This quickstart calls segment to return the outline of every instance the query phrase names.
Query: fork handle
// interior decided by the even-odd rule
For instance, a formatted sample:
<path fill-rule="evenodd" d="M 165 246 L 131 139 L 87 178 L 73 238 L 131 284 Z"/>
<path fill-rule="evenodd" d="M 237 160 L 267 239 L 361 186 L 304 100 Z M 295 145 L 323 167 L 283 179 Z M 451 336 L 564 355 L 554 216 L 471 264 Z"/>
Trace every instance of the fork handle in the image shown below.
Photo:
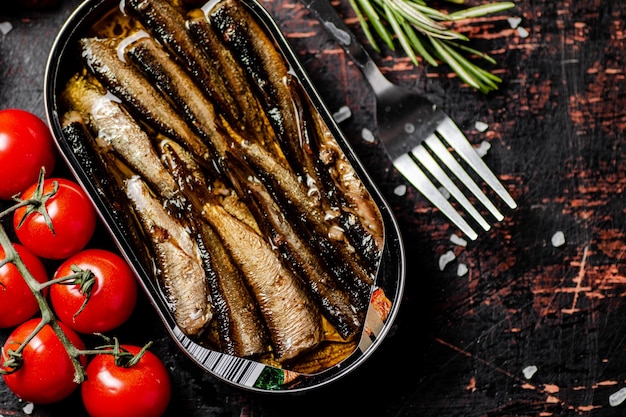
<path fill-rule="evenodd" d="M 381 72 L 370 55 L 361 43 L 357 39 L 355 35 L 332 6 L 329 0 L 300 0 L 322 24 L 327 31 L 340 45 L 351 59 L 363 73 L 374 90 L 376 92 L 383 90 L 390 83 Z"/>

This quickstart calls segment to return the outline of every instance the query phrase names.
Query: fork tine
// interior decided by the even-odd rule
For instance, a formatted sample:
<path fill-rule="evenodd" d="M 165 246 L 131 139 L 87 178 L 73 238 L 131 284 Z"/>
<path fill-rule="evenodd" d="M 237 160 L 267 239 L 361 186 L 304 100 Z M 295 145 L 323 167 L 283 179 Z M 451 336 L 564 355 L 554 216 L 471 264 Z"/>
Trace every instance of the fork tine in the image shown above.
<path fill-rule="evenodd" d="M 450 193 L 479 224 L 486 231 L 490 230 L 490 225 L 474 207 L 471 202 L 467 199 L 463 193 L 443 170 L 432 156 L 428 152 L 424 146 L 420 145 L 412 149 L 411 152 L 421 164 L 425 167 L 427 171 L 431 173 L 443 187 L 447 189 Z"/>
<path fill-rule="evenodd" d="M 518 206 L 504 187 L 467 140 L 465 136 L 462 132 L 450 118 L 446 117 L 440 124 L 437 129 L 440 134 L 472 168 L 506 203 L 512 210 Z"/>
<path fill-rule="evenodd" d="M 455 175 L 478 199 L 492 214 L 499 221 L 503 220 L 504 216 L 502 214 L 494 205 L 491 201 L 482 191 L 473 180 L 461 166 L 444 145 L 434 134 L 425 140 L 425 142 L 428 146 L 437 156 Z"/>
<path fill-rule="evenodd" d="M 472 240 L 476 240 L 478 235 L 458 212 L 454 208 L 450 203 L 433 184 L 408 154 L 404 154 L 394 160 L 394 166 L 404 177 L 410 181 L 412 185 L 447 217 L 466 235 Z"/>

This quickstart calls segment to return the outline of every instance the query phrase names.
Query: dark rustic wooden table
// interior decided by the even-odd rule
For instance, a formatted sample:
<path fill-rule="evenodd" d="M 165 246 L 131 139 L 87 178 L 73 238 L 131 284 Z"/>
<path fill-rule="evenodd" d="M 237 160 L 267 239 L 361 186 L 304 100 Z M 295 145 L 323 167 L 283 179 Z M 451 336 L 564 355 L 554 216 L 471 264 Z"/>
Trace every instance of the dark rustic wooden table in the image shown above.
<path fill-rule="evenodd" d="M 362 128 L 373 130 L 373 96 L 358 71 L 296 0 L 263 0 L 279 22 L 332 111 L 348 105 L 353 116 L 341 126 L 390 203 L 403 231 L 408 259 L 405 295 L 392 334 L 365 364 L 341 381 L 306 395 L 258 395 L 233 388 L 198 370 L 170 341 L 147 301 L 142 298 L 133 319 L 119 332 L 131 342 L 155 341 L 155 349 L 170 369 L 175 393 L 167 416 L 239 417 L 326 416 L 625 416 L 626 404 L 621 403 L 626 386 L 626 303 L 622 300 L 626 287 L 626 211 L 622 192 L 626 184 L 626 76 L 626 2 L 611 0 L 583 0 L 568 2 L 545 0 L 516 0 L 517 7 L 503 16 L 481 20 L 472 36 L 498 60 L 497 74 L 505 80 L 500 90 L 487 96 L 471 91 L 444 68 L 414 67 L 404 58 L 387 53 L 375 57 L 391 80 L 420 90 L 457 120 L 474 144 L 488 143 L 491 147 L 484 158 L 519 202 L 519 209 L 506 212 L 505 220 L 464 247 L 449 240 L 456 229 L 409 186 L 403 196 L 394 191 L 405 182 L 391 167 L 379 144 L 362 139 Z M 62 0 L 60 6 L 48 11 L 0 11 L 0 23 L 11 22 L 12 30 L 0 36 L 0 108 L 19 107 L 43 116 L 43 78 L 45 61 L 56 32 L 80 0 Z M 26 407 L 0 383 L 0 416 L 30 415 L 38 417 L 85 416 L 77 394 L 57 405 Z M 346 0 L 335 4 L 359 34 Z M 457 257 L 440 269 L 441 256 L 451 250 Z M 489 129 L 479 132 L 475 122 L 485 122 Z M 552 243 L 559 235 L 565 238 L 561 246 Z M 508 18 L 520 18 L 519 27 Z"/>

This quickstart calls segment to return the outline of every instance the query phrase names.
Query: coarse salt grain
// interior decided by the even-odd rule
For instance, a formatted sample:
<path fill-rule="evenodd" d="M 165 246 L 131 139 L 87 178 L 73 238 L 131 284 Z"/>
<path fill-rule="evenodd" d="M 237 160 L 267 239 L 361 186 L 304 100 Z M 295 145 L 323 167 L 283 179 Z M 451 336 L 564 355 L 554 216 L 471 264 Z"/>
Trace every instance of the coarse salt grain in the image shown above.
<path fill-rule="evenodd" d="M 480 132 L 485 132 L 489 127 L 490 126 L 486 123 L 481 121 L 476 121 L 475 124 L 475 128 Z"/>
<path fill-rule="evenodd" d="M 461 277 L 467 274 L 468 272 L 468 268 L 466 264 L 460 263 L 457 268 L 457 276 Z"/>
<path fill-rule="evenodd" d="M 555 247 L 559 247 L 565 244 L 565 236 L 563 232 L 562 231 L 558 231 L 552 236 L 551 240 L 551 244 Z"/>
<path fill-rule="evenodd" d="M 530 35 L 529 34 L 528 30 L 522 27 L 518 27 L 517 29 L 518 35 L 522 38 L 526 38 Z"/>
<path fill-rule="evenodd" d="M 523 374 L 526 379 L 531 379 L 537 371 L 538 369 L 535 365 L 531 365 L 524 368 L 522 371 Z"/>
<path fill-rule="evenodd" d="M 8 34 L 13 28 L 13 27 L 11 23 L 7 21 L 2 21 L 4 22 L 0 22 L 0 32 L 4 35 Z"/>
<path fill-rule="evenodd" d="M 340 123 L 350 118 L 352 114 L 351 113 L 351 109 L 347 106 L 342 106 L 338 111 L 333 114 L 333 116 L 334 120 L 338 123 Z"/>
<path fill-rule="evenodd" d="M 450 194 L 449 192 L 446 188 L 442 187 L 441 186 L 438 190 L 442 195 L 444 198 L 448 199 L 450 198 Z"/>
<path fill-rule="evenodd" d="M 450 250 L 440 256 L 439 261 L 439 269 L 443 271 L 448 264 L 453 261 L 456 257 L 456 255 Z"/>
<path fill-rule="evenodd" d="M 486 141 L 482 141 L 475 149 L 479 156 L 483 157 L 487 154 L 491 147 L 491 145 L 490 143 Z"/>
<path fill-rule="evenodd" d="M 626 399 L 626 388 L 621 388 L 621 389 L 614 393 L 609 396 L 609 405 L 613 407 L 615 407 L 623 403 Z"/>
<path fill-rule="evenodd" d="M 361 132 L 361 136 L 363 140 L 369 143 L 373 143 L 375 140 L 375 138 L 373 134 L 369 129 L 365 128 L 363 128 Z"/>
<path fill-rule="evenodd" d="M 450 237 L 450 241 L 455 244 L 459 246 L 466 247 L 468 242 L 457 234 L 452 234 Z"/>
<path fill-rule="evenodd" d="M 402 184 L 404 185 L 398 185 L 398 186 L 394 188 L 394 194 L 400 196 L 404 196 L 406 193 L 407 188 L 406 185 Z"/>
<path fill-rule="evenodd" d="M 34 404 L 29 402 L 28 403 L 27 402 L 23 408 L 24 413 L 28 415 L 32 414 L 32 413 L 34 409 Z"/>
<path fill-rule="evenodd" d="M 522 18 L 518 17 L 511 17 L 507 19 L 509 24 L 512 29 L 516 29 L 520 24 L 522 20 Z"/>

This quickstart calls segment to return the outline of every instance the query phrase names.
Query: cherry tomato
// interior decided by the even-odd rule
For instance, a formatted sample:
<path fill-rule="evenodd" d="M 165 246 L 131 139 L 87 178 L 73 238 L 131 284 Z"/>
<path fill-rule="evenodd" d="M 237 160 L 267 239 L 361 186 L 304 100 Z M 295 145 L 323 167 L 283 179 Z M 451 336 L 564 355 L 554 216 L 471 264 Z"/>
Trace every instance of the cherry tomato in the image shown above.
<path fill-rule="evenodd" d="M 159 358 L 150 351 L 146 351 L 137 364 L 129 367 L 122 367 L 115 364 L 115 360 L 112 355 L 102 354 L 95 356 L 91 361 L 86 369 L 87 379 L 81 386 L 82 399 L 90 417 L 158 417 L 164 414 L 171 396 L 171 382 L 166 368 Z M 122 345 L 131 354 L 136 354 L 142 349 L 136 346 Z"/>
<path fill-rule="evenodd" d="M 0 111 L 0 167 L 2 167 L 2 175 L 0 175 L 0 199 L 9 199 L 37 181 L 41 168 L 44 167 L 48 175 L 52 173 L 56 159 L 56 152 L 52 135 L 47 125 L 37 116 L 27 111 L 16 109 L 5 109 Z"/>
<path fill-rule="evenodd" d="M 35 298 L 18 269 L 13 263 L 8 263 L 0 268 L 0 328 L 7 328 L 16 326 L 24 322 L 35 315 L 39 310 L 39 306 Z M 40 283 L 46 282 L 48 278 L 48 274 L 41 260 L 31 253 L 26 248 L 19 244 L 15 243 L 13 245 L 19 256 L 31 275 Z M 0 259 L 5 259 L 5 250 L 0 245 Z"/>
<path fill-rule="evenodd" d="M 76 253 L 85 247 L 94 233 L 96 224 L 96 216 L 94 207 L 84 191 L 78 184 L 71 180 L 63 178 L 52 178 L 44 180 L 43 195 L 54 191 L 54 182 L 58 183 L 58 191 L 46 201 L 45 206 L 52 222 L 54 234 L 46 223 L 44 216 L 37 212 L 32 212 L 26 217 L 21 225 L 20 224 L 27 212 L 27 207 L 21 207 L 14 212 L 13 222 L 16 234 L 20 242 L 32 252 L 40 257 L 50 259 L 64 259 Z M 37 184 L 33 184 L 19 197 L 24 200 L 32 198 L 37 188 Z"/>
<path fill-rule="evenodd" d="M 2 376 L 9 389 L 23 400 L 39 404 L 47 404 L 59 401 L 70 395 L 79 386 L 74 381 L 74 368 L 65 348 L 50 325 L 45 325 L 26 346 L 22 352 L 23 364 L 17 371 Z M 30 335 L 40 322 L 41 319 L 36 318 L 25 322 L 15 329 L 8 338 L 2 350 L 2 364 L 8 359 L 7 353 L 9 349 L 15 350 Z M 84 350 L 84 344 L 78 335 L 63 323 L 59 323 L 64 332 L 68 337 L 73 345 L 79 349 Z M 86 359 L 81 356 L 81 365 L 86 366 Z M 7 369 L 2 365 L 2 369 Z"/>
<path fill-rule="evenodd" d="M 76 266 L 82 270 L 89 270 L 94 274 L 96 281 L 91 290 L 91 294 L 84 308 L 81 310 L 86 298 L 78 284 L 54 284 L 50 290 L 50 297 L 52 305 L 59 319 L 76 331 L 83 333 L 107 332 L 123 324 L 130 316 L 136 304 L 137 296 L 137 286 L 134 275 L 126 262 L 118 255 L 110 251 L 99 249 L 86 249 L 72 256 L 62 263 L 55 273 L 54 278 L 59 278 L 73 274 L 72 267 Z"/>

